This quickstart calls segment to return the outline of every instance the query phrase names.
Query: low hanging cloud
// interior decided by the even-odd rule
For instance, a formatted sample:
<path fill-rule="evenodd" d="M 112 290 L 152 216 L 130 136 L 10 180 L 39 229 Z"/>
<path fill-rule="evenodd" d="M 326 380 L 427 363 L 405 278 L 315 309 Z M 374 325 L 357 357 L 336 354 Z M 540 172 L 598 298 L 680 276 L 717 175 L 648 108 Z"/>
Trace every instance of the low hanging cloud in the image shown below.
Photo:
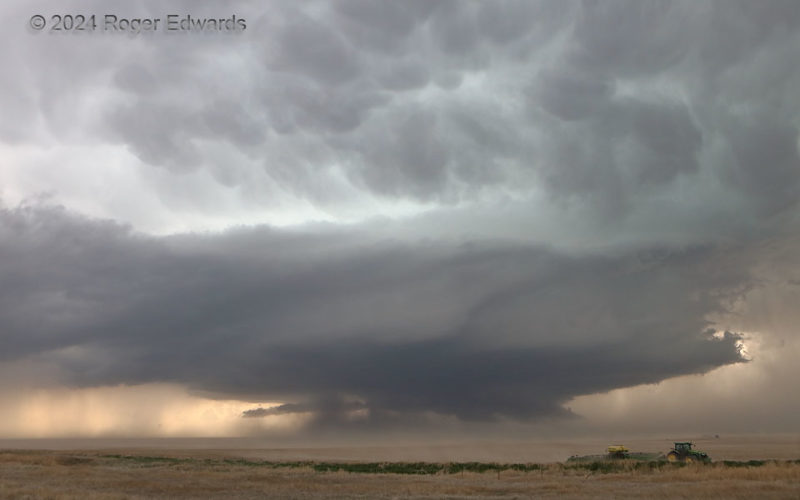
<path fill-rule="evenodd" d="M 706 319 L 749 285 L 747 252 L 698 247 L 684 250 L 653 249 L 607 256 L 567 256 L 541 247 L 493 242 L 461 244 L 371 241 L 368 234 L 304 234 L 253 228 L 206 236 L 145 237 L 113 223 L 85 219 L 58 208 L 28 206 L 3 210 L 1 219 L 4 292 L 2 298 L 3 361 L 38 360 L 57 366 L 64 382 L 77 386 L 177 382 L 222 398 L 286 401 L 286 406 L 245 414 L 252 417 L 308 410 L 334 415 L 364 407 L 372 412 L 411 414 L 430 412 L 467 419 L 488 419 L 499 416 L 523 419 L 565 414 L 562 404 L 574 396 L 658 381 L 742 361 L 734 332 L 715 338 Z"/>
<path fill-rule="evenodd" d="M 289 403 L 267 408 L 260 407 L 246 410 L 242 412 L 242 418 L 256 418 L 307 413 L 315 414 L 317 419 L 332 416 L 340 416 L 352 412 L 367 409 L 366 405 L 360 401 L 347 401 L 341 398 L 329 397 L 323 400 L 318 400 L 313 403 Z"/>
<path fill-rule="evenodd" d="M 299 413 L 311 410 L 307 405 L 295 404 L 284 404 L 276 407 L 264 408 L 260 407 L 243 411 L 242 417 L 247 418 L 255 418 L 273 416 Z"/>

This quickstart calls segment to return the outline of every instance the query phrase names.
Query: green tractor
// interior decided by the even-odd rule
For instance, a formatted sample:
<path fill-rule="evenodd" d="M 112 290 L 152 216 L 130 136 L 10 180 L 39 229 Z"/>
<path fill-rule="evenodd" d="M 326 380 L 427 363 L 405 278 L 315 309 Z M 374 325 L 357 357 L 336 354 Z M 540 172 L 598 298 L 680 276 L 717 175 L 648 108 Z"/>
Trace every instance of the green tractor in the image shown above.
<path fill-rule="evenodd" d="M 704 452 L 696 450 L 692 450 L 692 442 L 675 442 L 674 447 L 666 456 L 669 462 L 698 463 L 707 463 L 711 461 L 710 457 Z"/>

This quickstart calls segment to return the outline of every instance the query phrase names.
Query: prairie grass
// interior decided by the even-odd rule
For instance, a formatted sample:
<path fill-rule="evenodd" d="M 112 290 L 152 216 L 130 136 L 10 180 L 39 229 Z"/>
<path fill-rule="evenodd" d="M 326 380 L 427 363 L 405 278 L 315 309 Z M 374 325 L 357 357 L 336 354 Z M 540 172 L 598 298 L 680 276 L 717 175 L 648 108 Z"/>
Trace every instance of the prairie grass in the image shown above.
<path fill-rule="evenodd" d="M 800 498 L 800 460 L 721 461 L 717 463 L 684 465 L 661 462 L 597 462 L 574 464 L 499 463 L 493 462 L 337 462 L 249 460 L 241 457 L 196 453 L 192 456 L 117 454 L 94 452 L 0 451 L 0 499 L 65 499 L 225 498 L 450 498 L 647 498 Z"/>

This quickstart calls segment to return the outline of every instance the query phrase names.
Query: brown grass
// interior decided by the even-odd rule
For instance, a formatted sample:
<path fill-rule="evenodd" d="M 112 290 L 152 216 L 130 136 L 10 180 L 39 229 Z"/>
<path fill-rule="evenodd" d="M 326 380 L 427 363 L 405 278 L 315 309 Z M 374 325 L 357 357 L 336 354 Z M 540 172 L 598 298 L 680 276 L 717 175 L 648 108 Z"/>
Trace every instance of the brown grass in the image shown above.
<path fill-rule="evenodd" d="M 158 457 L 136 456 L 115 456 L 100 451 L 6 451 L 0 453 L 0 499 L 64 499 L 299 498 L 532 498 L 654 498 L 675 499 L 698 498 L 722 499 L 753 498 L 800 498 L 800 462 L 771 462 L 759 467 L 729 467 L 722 463 L 681 467 L 644 468 L 626 467 L 619 471 L 606 474 L 568 467 L 562 464 L 548 464 L 541 471 L 524 472 L 505 470 L 499 472 L 422 475 L 382 474 L 365 474 L 342 472 L 317 472 L 308 464 L 294 467 L 275 467 L 275 463 L 248 462 L 233 456 L 224 457 L 218 453 L 162 454 Z"/>

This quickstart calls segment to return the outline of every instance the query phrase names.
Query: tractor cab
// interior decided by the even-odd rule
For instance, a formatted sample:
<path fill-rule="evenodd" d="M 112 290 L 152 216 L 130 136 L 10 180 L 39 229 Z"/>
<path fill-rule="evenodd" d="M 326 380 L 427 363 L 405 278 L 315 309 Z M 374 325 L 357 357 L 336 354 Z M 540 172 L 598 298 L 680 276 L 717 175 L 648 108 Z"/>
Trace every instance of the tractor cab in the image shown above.
<path fill-rule="evenodd" d="M 690 442 L 675 442 L 674 445 L 674 450 L 679 453 L 687 453 L 691 452 L 692 443 Z"/>

